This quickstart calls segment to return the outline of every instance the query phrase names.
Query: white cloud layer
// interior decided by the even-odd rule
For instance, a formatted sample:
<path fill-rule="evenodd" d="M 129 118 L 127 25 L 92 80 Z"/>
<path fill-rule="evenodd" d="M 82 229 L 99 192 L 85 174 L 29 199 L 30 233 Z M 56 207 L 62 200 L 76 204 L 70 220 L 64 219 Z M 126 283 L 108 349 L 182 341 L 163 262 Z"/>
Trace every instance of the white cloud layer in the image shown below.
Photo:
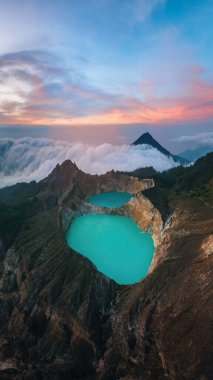
<path fill-rule="evenodd" d="M 198 145 L 203 144 L 204 144 L 208 145 L 213 146 L 213 132 L 202 132 L 204 133 L 200 133 L 193 135 L 184 135 L 177 138 L 174 140 L 180 143 L 187 142 L 197 143 Z"/>
<path fill-rule="evenodd" d="M 111 170 L 131 171 L 141 167 L 153 166 L 156 170 L 161 171 L 166 170 L 177 165 L 173 160 L 160 153 L 159 151 L 149 146 L 129 146 L 131 145 L 116 146 L 109 144 L 104 144 L 97 146 L 86 145 L 81 143 L 70 143 L 62 141 L 57 141 L 41 138 L 42 139 L 26 137 L 27 138 L 13 139 L 5 138 L 0 140 L 0 188 L 20 182 L 29 182 L 33 180 L 37 181 L 43 179 L 53 170 L 57 163 L 61 163 L 67 159 L 71 159 L 82 170 L 88 173 L 95 174 L 101 174 Z"/>

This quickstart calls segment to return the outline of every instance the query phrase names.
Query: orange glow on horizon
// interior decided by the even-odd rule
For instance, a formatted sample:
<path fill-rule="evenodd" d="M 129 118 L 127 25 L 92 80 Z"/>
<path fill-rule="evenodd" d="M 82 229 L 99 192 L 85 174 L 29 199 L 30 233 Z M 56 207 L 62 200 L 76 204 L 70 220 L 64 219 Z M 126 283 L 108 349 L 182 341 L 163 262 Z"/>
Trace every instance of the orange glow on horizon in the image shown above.
<path fill-rule="evenodd" d="M 65 126 L 108 125 L 135 124 L 141 123 L 152 124 L 172 123 L 199 120 L 204 120 L 213 117 L 213 85 L 202 81 L 196 78 L 190 78 L 186 84 L 186 88 L 183 91 L 183 96 L 179 98 L 164 98 L 160 99 L 154 98 L 147 99 L 147 104 L 138 99 L 129 97 L 118 97 L 114 98 L 102 93 L 96 93 L 92 91 L 84 89 L 78 86 L 70 86 L 69 89 L 75 95 L 80 95 L 79 105 L 85 113 L 85 115 L 76 115 L 75 108 L 72 112 L 72 102 L 70 107 L 62 97 L 51 97 L 43 88 L 42 81 L 33 76 L 31 79 L 32 88 L 30 92 L 17 92 L 17 94 L 21 94 L 22 98 L 20 102 L 9 101 L 5 102 L 3 97 L 2 107 L 0 107 L 1 114 L 0 119 L 0 124 L 10 124 L 50 126 L 57 126 L 61 125 Z M 84 109 L 83 98 L 87 97 L 91 102 L 91 106 L 88 111 Z M 105 104 L 99 109 L 95 102 L 98 99 L 103 101 L 111 99 L 109 103 Z M 65 111 L 62 110 L 65 102 Z"/>
<path fill-rule="evenodd" d="M 67 126 L 104 125 L 112 125 L 145 123 L 150 124 L 159 124 L 169 122 L 191 121 L 195 120 L 206 119 L 213 117 L 213 105 L 205 106 L 204 109 L 197 107 L 191 109 L 181 104 L 180 105 L 169 107 L 168 108 L 158 107 L 154 109 L 142 109 L 139 107 L 127 111 L 116 108 L 102 114 L 79 117 L 68 118 L 58 117 L 53 118 L 51 117 L 44 117 L 37 115 L 17 115 L 13 117 L 8 117 L 1 119 L 1 124 L 9 124 L 13 125 L 18 124 L 23 125 L 56 126 L 60 125 Z"/>

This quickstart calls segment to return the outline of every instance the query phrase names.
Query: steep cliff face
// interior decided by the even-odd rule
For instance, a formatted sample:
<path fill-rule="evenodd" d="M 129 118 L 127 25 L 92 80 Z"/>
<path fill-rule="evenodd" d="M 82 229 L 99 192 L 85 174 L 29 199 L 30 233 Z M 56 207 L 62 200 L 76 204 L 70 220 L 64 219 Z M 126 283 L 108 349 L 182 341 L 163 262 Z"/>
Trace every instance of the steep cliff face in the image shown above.
<path fill-rule="evenodd" d="M 211 343 L 213 336 L 211 327 L 212 321 L 212 301 L 213 291 L 211 274 L 213 267 L 212 254 L 213 250 L 212 241 L 212 213 L 208 207 L 197 201 L 173 203 L 174 212 L 162 234 L 162 241 L 157 248 L 150 273 L 144 281 L 131 287 L 126 288 L 124 292 L 120 294 L 119 302 L 114 306 L 114 319 L 112 339 L 113 345 L 109 344 L 105 352 L 104 359 L 101 363 L 100 372 L 106 371 L 108 377 L 102 378 L 125 379 L 212 379 L 212 356 Z"/>
<path fill-rule="evenodd" d="M 39 183 L 38 188 L 33 190 L 37 200 L 28 216 L 19 229 L 10 248 L 2 251 L 0 287 L 1 291 L 0 374 L 6 378 L 22 378 L 23 373 L 26 378 L 45 378 L 50 376 L 54 378 L 90 378 L 96 373 L 96 369 L 111 331 L 110 311 L 118 296 L 119 286 L 97 271 L 95 267 L 87 259 L 76 253 L 66 245 L 65 231 L 72 217 L 81 210 L 87 197 L 93 193 L 110 190 L 139 192 L 148 187 L 153 185 L 153 181 L 139 181 L 135 178 L 112 172 L 102 176 L 91 176 L 79 171 L 75 165 L 67 161 L 52 172 L 49 177 Z M 11 189 L 12 196 L 9 192 L 3 194 L 8 203 L 14 195 L 14 189 Z M 17 184 L 16 195 L 20 192 Z M 29 195 L 28 190 L 24 188 L 24 192 Z"/>
<path fill-rule="evenodd" d="M 59 202 L 60 210 L 60 217 L 61 227 L 64 232 L 67 230 L 73 218 L 79 215 L 90 213 L 96 213 L 117 214 L 131 216 L 137 222 L 136 214 L 134 217 L 128 205 L 121 208 L 119 210 L 93 206 L 87 202 L 87 198 L 93 194 L 110 191 L 122 191 L 131 193 L 134 197 L 138 197 L 142 200 L 143 198 L 144 205 L 149 203 L 149 207 L 154 209 L 150 202 L 146 198 L 141 195 L 142 191 L 154 187 L 154 183 L 153 179 L 148 179 L 138 180 L 137 178 L 114 172 L 110 172 L 104 175 L 91 176 L 81 172 L 82 178 L 78 175 L 75 181 L 72 185 L 72 189 L 68 191 L 63 199 L 64 200 Z M 133 209 L 137 209 L 135 199 L 131 203 Z"/>
<path fill-rule="evenodd" d="M 15 244 L 6 252 L 3 264 L 1 280 L 1 304 L 0 365 L 1 374 L 7 373 L 10 379 L 20 378 L 23 373 L 31 378 L 48 377 L 50 373 L 58 378 L 64 378 L 67 373 L 78 378 L 84 378 L 84 375 L 90 376 L 94 373 L 95 365 L 105 341 L 104 332 L 105 319 L 111 308 L 117 293 L 117 285 L 99 273 L 90 262 L 67 247 L 64 237 L 58 225 L 58 213 L 54 210 L 39 213 L 30 219 L 22 228 L 16 238 Z"/>
<path fill-rule="evenodd" d="M 49 177 L 39 183 L 33 193 L 36 198 L 24 222 L 20 224 L 8 249 L 2 242 L 0 274 L 0 379 L 87 379 L 108 380 L 127 379 L 199 379 L 206 380 L 212 377 L 212 371 L 209 348 L 212 341 L 212 332 L 210 328 L 212 320 L 212 223 L 210 206 L 196 200 L 172 202 L 173 214 L 164 226 L 159 212 L 141 192 L 146 188 L 153 185 L 153 181 L 144 182 L 132 177 L 112 172 L 102 176 L 91 176 L 79 171 L 75 165 L 67 161 L 52 172 Z M 65 232 L 72 218 L 80 213 L 93 211 L 115 213 L 132 217 L 140 227 L 153 232 L 156 248 L 155 256 L 148 275 L 142 282 L 129 286 L 120 286 L 97 271 L 91 262 L 68 247 L 65 238 Z M 118 210 L 94 208 L 86 203 L 87 197 L 96 191 L 131 191 L 136 197 L 127 205 Z M 12 196 L 8 190 L 4 197 L 9 203 Z M 28 194 L 27 187 L 24 191 Z"/>
<path fill-rule="evenodd" d="M 141 189 L 137 193 L 133 181 L 133 186 L 131 189 L 131 191 L 134 196 L 129 202 L 129 203 L 119 208 L 108 208 L 96 206 L 90 204 L 85 201 L 79 202 L 79 207 L 74 210 L 70 207 L 69 203 L 62 208 L 61 215 L 61 222 L 62 230 L 66 233 L 67 230 L 72 220 L 77 216 L 90 213 L 93 214 L 102 214 L 127 216 L 134 220 L 141 229 L 142 230 L 151 233 L 153 236 L 155 246 L 157 246 L 161 240 L 161 232 L 163 228 L 163 223 L 162 218 L 160 213 L 146 197 L 142 195 Z M 143 190 L 144 186 L 143 181 L 141 181 L 141 187 Z M 146 180 L 145 183 L 145 187 L 147 190 L 148 183 Z M 151 188 L 153 186 L 153 182 L 149 182 L 150 186 Z M 120 190 L 125 190 L 125 187 Z M 129 189 L 130 192 L 130 186 Z"/>

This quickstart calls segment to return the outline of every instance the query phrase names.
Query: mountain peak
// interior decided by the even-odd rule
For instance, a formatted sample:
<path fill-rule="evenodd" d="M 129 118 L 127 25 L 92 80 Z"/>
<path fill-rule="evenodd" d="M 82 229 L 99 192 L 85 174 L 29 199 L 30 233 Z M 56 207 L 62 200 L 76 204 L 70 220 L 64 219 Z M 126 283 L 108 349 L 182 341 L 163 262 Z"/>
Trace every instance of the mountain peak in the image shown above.
<path fill-rule="evenodd" d="M 187 163 L 187 160 L 186 160 L 181 157 L 174 155 L 171 153 L 155 140 L 149 132 L 145 132 L 135 141 L 134 141 L 132 145 L 149 145 L 156 149 L 166 156 L 171 158 L 176 162 L 178 162 L 182 164 Z"/>
<path fill-rule="evenodd" d="M 143 141 L 147 140 L 145 139 L 150 139 L 154 140 L 154 139 L 150 133 L 148 132 L 143 133 L 137 140 L 135 140 L 133 144 L 136 145 L 140 144 L 140 142 L 141 140 L 143 144 L 144 143 Z"/>
<path fill-rule="evenodd" d="M 142 134 L 141 137 L 144 136 L 148 136 L 153 138 L 151 134 L 148 132 L 146 132 Z"/>
<path fill-rule="evenodd" d="M 142 145 L 144 144 L 152 146 L 154 148 L 158 149 L 159 151 L 167 156 L 172 156 L 172 154 L 157 142 L 152 136 L 149 132 L 145 132 L 147 133 L 143 133 L 134 143 L 133 141 L 133 145 Z"/>

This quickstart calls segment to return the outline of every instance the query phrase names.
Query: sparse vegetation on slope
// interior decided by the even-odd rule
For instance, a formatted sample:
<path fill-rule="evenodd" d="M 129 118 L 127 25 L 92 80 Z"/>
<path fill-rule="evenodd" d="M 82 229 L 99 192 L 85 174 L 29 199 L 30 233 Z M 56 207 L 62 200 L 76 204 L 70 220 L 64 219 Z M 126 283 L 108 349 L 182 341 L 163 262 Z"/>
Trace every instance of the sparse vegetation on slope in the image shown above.
<path fill-rule="evenodd" d="M 165 222 L 171 213 L 170 201 L 177 199 L 194 198 L 207 203 L 211 206 L 213 205 L 213 153 L 210 153 L 203 157 L 197 160 L 195 164 L 187 167 L 179 166 L 163 172 L 157 172 L 153 167 L 140 168 L 132 172 L 127 172 L 126 174 L 142 179 L 154 179 L 155 184 L 155 188 L 148 189 L 143 192 L 146 197 L 151 200 L 154 206 L 160 211 L 163 221 Z"/>

